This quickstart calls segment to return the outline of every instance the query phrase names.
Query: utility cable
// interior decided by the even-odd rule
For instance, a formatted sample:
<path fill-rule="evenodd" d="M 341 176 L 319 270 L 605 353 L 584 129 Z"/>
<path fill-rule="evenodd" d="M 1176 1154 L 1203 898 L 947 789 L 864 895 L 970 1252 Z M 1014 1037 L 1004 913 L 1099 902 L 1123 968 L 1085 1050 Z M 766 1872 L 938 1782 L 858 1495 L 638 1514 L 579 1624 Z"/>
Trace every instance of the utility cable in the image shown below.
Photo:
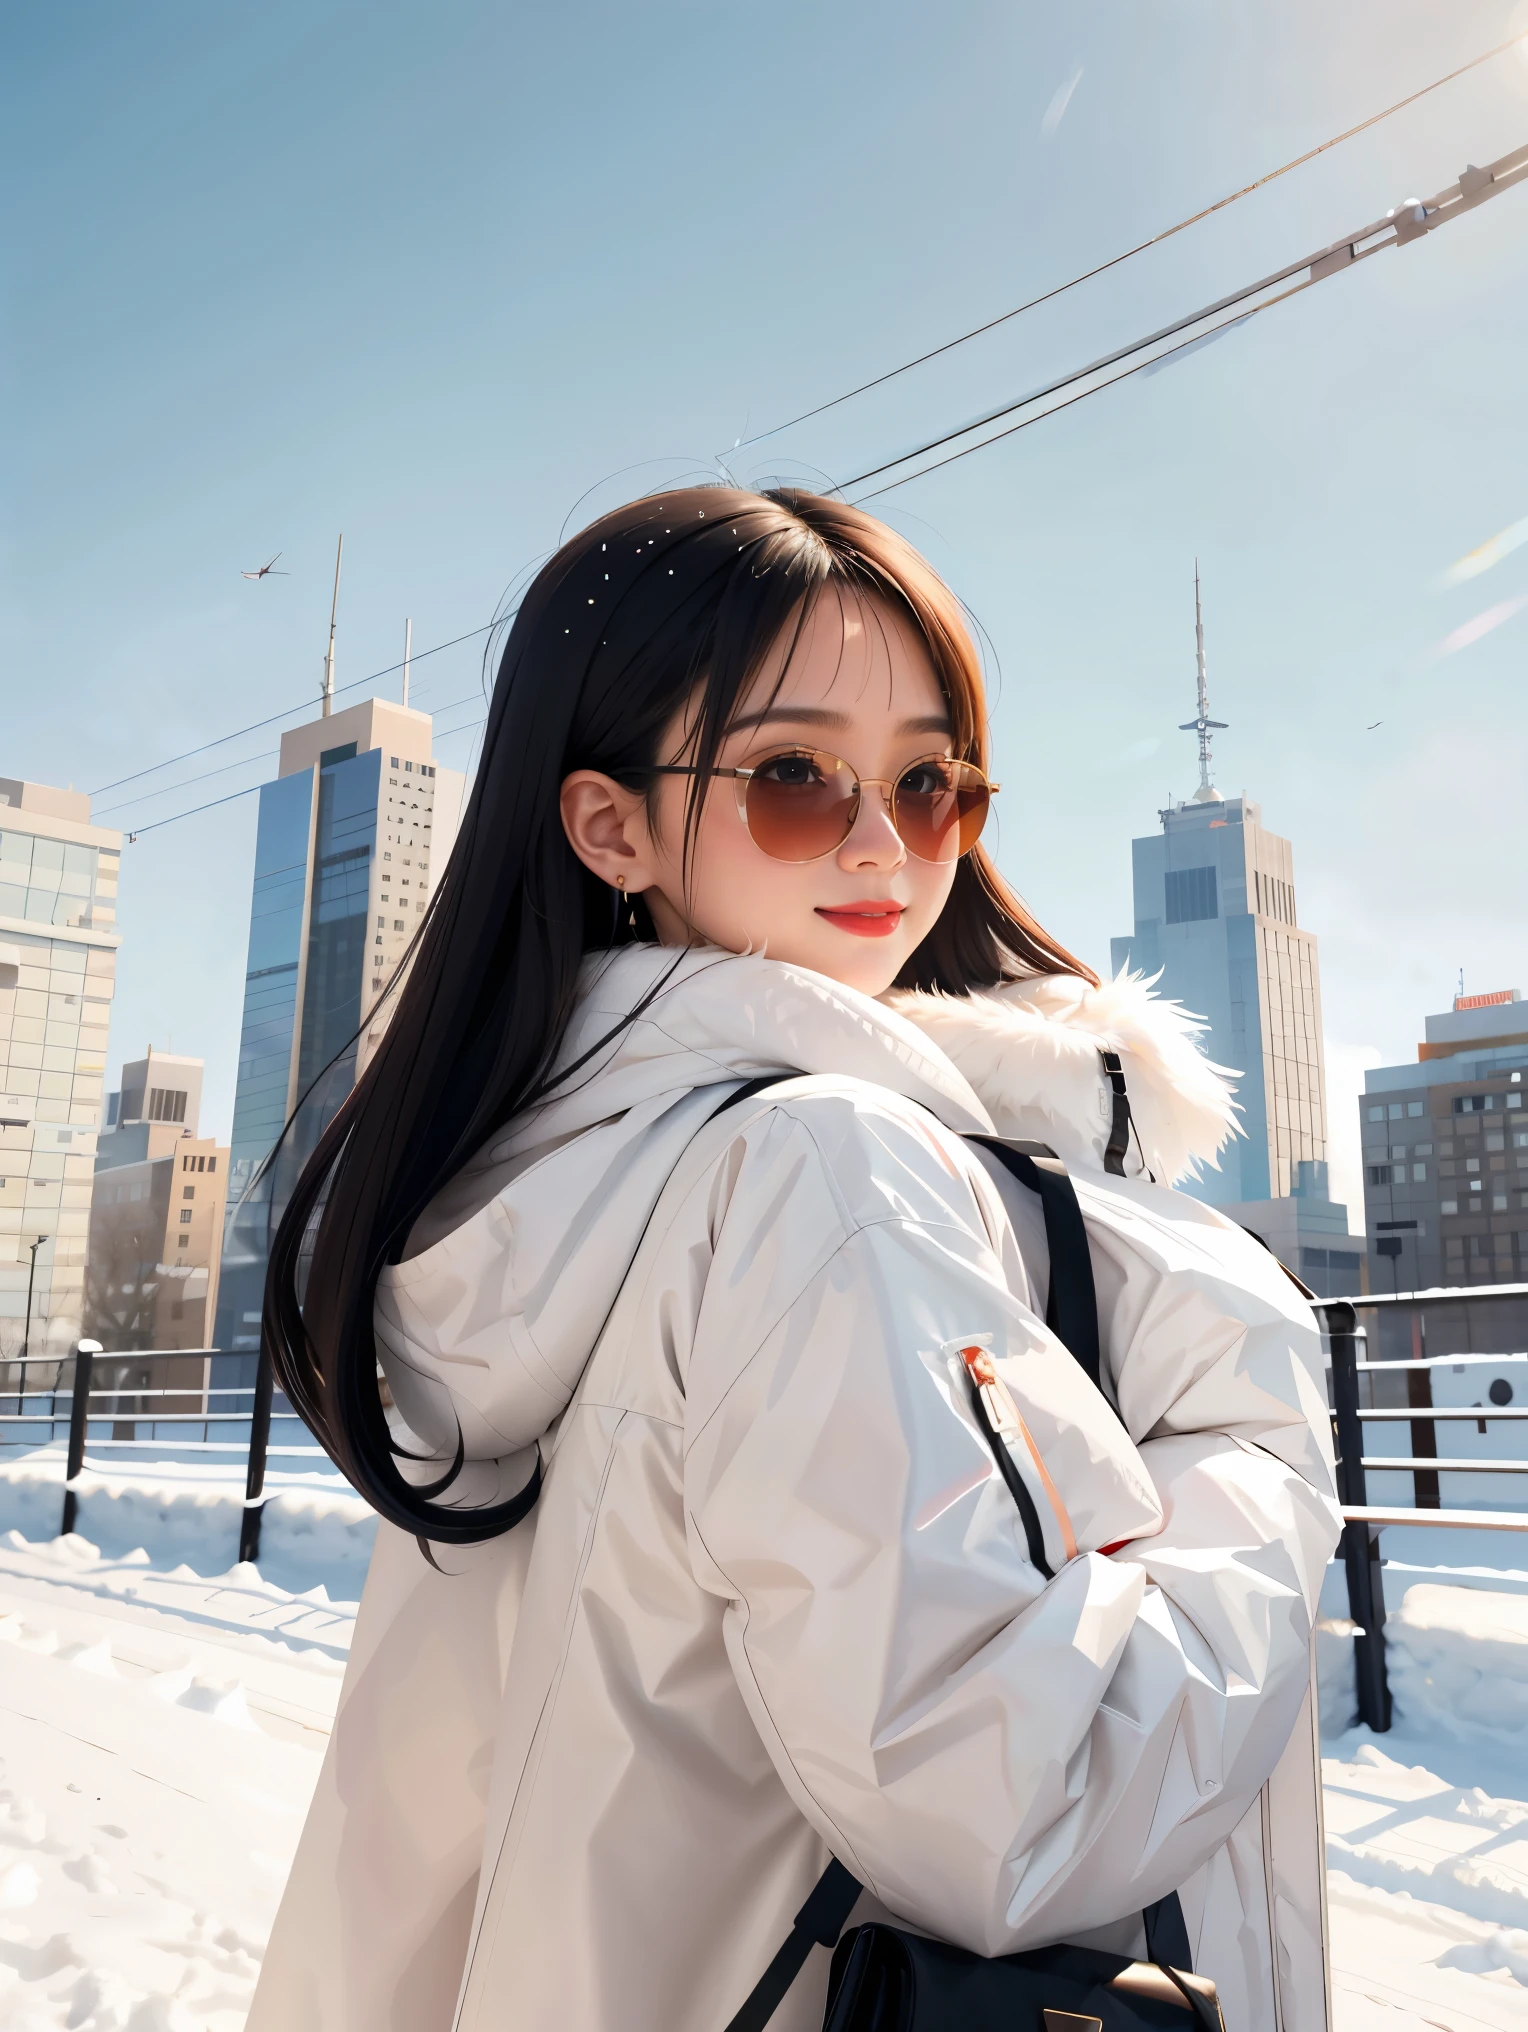
<path fill-rule="evenodd" d="M 1528 146 L 1511 152 L 1484 168 L 1467 167 L 1458 181 L 1430 200 L 1406 200 L 1385 217 L 1333 243 L 1034 390 L 840 483 L 843 492 L 864 484 L 1067 389 L 1185 332 L 1192 336 L 1118 374 L 1102 378 L 1076 396 L 893 481 L 859 498 L 875 498 L 1014 433 L 1025 425 L 1128 377 L 1129 373 L 1213 336 L 1250 316 L 1389 247 L 1406 245 L 1528 177 Z M 1204 331 L 1193 329 L 1303 273 L 1306 281 Z"/>
<path fill-rule="evenodd" d="M 238 760 L 160 788 L 138 793 L 114 807 L 106 807 L 93 815 L 92 822 L 151 799 L 172 794 L 231 771 L 276 759 L 278 751 L 264 751 L 259 754 Z M 437 717 L 468 703 L 480 700 L 481 692 L 474 693 L 434 709 L 431 716 Z M 148 828 L 133 828 L 140 831 Z M 167 763 L 159 767 L 172 766 Z"/>
<path fill-rule="evenodd" d="M 742 439 L 721 457 L 757 444 L 850 401 L 1058 297 L 1179 234 L 1412 105 L 1433 92 L 1528 40 L 1528 31 L 1524 31 L 1407 96 L 1162 231 L 1004 313 L 762 433 Z"/>
<path fill-rule="evenodd" d="M 94 797 L 198 755 L 288 718 L 294 713 L 301 712 L 311 702 L 303 701 L 240 729 L 100 787 L 88 794 Z M 491 631 L 499 622 L 491 622 L 429 649 L 413 652 L 410 660 L 412 664 Z M 402 661 L 336 688 L 335 696 L 373 683 L 402 670 Z"/>
<path fill-rule="evenodd" d="M 128 830 L 128 839 L 130 843 L 147 833 L 254 794 L 265 786 L 257 783 L 198 806 Z M 460 733 L 472 731 L 485 723 L 482 719 L 448 730 L 436 730 L 433 737 L 437 741 L 448 739 Z M 439 710 L 444 713 L 470 701 L 463 698 Z M 473 699 L 479 698 L 481 694 L 474 694 Z"/>

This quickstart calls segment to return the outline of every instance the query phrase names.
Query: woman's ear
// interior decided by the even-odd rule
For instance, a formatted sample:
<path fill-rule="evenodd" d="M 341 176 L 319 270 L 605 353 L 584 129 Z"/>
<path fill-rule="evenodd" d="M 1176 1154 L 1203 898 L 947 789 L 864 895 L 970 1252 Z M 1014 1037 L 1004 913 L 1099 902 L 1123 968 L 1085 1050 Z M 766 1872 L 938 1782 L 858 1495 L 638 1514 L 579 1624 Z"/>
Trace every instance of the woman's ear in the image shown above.
<path fill-rule="evenodd" d="M 592 770 L 578 770 L 565 777 L 560 790 L 560 812 L 565 833 L 577 857 L 599 879 L 612 887 L 622 886 L 633 896 L 652 886 L 656 872 L 642 793 L 622 786 L 610 777 Z"/>

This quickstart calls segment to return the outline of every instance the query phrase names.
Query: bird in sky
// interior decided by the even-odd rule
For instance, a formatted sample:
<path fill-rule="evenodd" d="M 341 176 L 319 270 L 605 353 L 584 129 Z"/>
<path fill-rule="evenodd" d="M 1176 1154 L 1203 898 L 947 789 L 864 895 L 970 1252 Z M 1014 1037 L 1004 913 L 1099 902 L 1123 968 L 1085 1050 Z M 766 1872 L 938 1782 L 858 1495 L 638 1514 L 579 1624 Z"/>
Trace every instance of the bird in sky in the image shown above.
<path fill-rule="evenodd" d="M 247 570 L 241 572 L 241 576 L 248 580 L 258 581 L 268 575 L 286 576 L 291 574 L 284 572 L 278 572 L 273 569 L 278 561 L 281 553 L 277 553 L 271 560 L 256 570 L 251 571 Z"/>

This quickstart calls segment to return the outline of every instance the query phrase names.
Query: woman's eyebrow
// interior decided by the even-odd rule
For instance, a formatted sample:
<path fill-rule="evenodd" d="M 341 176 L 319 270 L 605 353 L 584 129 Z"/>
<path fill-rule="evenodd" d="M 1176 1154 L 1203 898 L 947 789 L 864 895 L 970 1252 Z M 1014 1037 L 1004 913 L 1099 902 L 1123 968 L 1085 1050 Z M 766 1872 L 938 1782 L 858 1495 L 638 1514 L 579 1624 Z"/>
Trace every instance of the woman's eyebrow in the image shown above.
<path fill-rule="evenodd" d="M 851 723 L 848 715 L 828 708 L 781 705 L 737 717 L 728 728 L 729 733 L 771 724 L 796 724 L 837 731 L 845 730 Z M 901 734 L 926 733 L 948 735 L 951 729 L 948 717 L 939 713 L 909 718 L 898 723 L 896 731 Z"/>

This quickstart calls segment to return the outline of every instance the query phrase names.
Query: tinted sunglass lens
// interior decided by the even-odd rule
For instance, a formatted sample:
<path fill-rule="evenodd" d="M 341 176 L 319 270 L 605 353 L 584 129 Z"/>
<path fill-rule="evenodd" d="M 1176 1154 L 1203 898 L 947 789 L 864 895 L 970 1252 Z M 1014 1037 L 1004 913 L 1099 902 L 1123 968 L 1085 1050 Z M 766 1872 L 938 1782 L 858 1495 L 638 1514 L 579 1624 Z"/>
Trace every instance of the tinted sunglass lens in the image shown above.
<path fill-rule="evenodd" d="M 841 845 L 852 829 L 857 803 L 857 786 L 852 772 L 839 759 L 823 754 L 798 752 L 775 757 L 760 765 L 748 782 L 745 803 L 748 829 L 756 844 L 770 857 L 787 862 L 804 862 L 821 858 Z"/>
<path fill-rule="evenodd" d="M 983 830 L 990 802 L 990 788 L 975 766 L 963 762 L 932 759 L 913 765 L 897 782 L 894 798 L 894 820 L 908 851 L 924 861 L 941 862 L 958 858 L 974 847 Z"/>

